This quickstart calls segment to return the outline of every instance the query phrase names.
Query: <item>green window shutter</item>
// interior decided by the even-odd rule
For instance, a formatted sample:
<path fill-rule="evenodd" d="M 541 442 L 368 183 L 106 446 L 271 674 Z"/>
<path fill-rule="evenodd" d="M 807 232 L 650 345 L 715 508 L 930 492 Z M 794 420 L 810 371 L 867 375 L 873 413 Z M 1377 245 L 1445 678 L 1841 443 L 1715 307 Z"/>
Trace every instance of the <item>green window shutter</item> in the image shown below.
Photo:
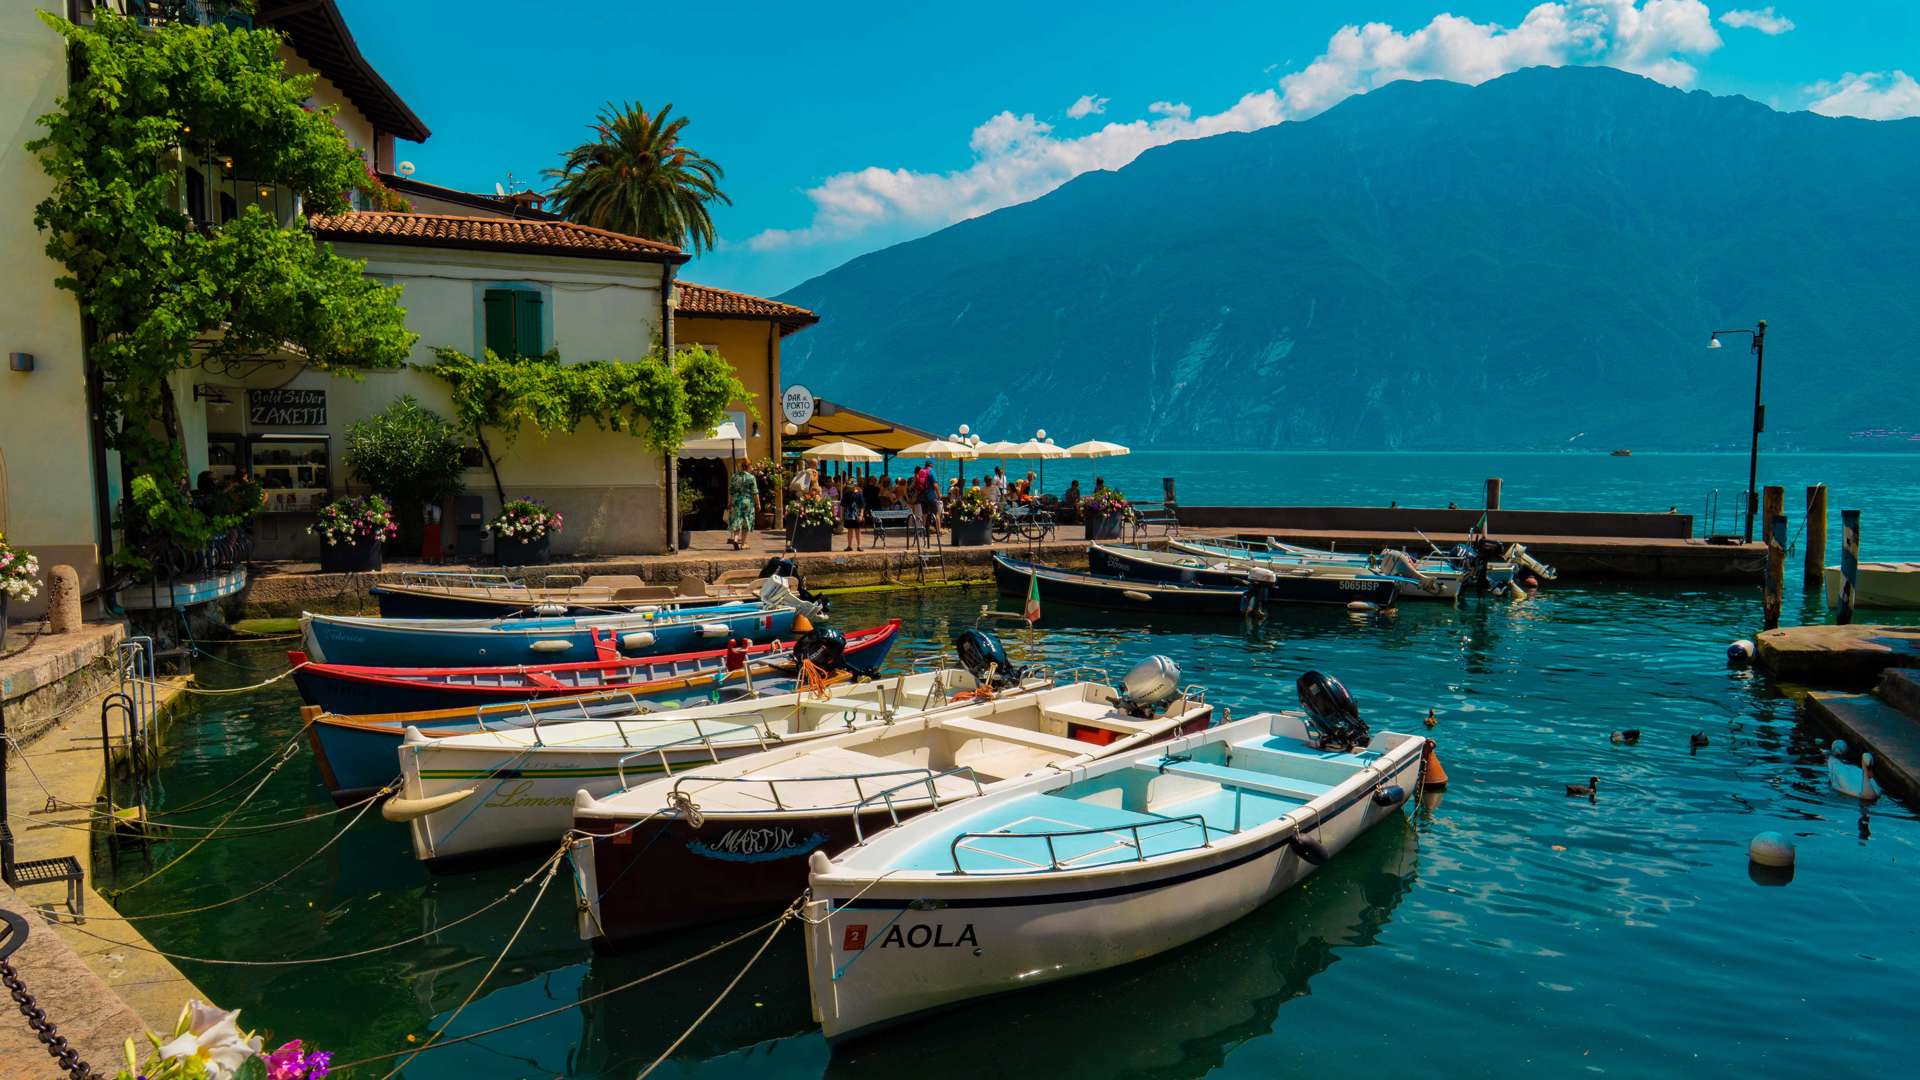
<path fill-rule="evenodd" d="M 515 338 L 518 351 L 523 356 L 535 356 L 543 354 L 543 299 L 540 293 L 529 290 L 515 290 L 513 294 L 515 305 Z"/>
<path fill-rule="evenodd" d="M 515 291 L 499 289 L 489 289 L 484 292 L 485 338 L 485 348 L 503 357 L 512 356 L 518 351 L 515 330 Z"/>

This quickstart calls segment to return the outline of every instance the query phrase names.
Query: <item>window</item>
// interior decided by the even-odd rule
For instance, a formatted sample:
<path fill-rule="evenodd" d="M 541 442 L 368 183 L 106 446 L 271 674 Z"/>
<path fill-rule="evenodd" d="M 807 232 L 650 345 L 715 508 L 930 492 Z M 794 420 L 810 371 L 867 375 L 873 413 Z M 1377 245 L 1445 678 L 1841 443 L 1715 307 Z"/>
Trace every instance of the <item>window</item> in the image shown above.
<path fill-rule="evenodd" d="M 528 288 L 490 288 L 484 291 L 484 347 L 501 356 L 534 356 L 544 353 L 543 298 L 539 292 Z"/>

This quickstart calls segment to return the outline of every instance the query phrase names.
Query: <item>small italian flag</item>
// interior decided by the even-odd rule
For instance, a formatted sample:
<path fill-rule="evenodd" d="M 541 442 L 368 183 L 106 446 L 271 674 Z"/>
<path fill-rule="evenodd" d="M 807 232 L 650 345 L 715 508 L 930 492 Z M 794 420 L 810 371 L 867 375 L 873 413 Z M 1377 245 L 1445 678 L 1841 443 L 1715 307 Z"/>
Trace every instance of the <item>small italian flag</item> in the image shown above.
<path fill-rule="evenodd" d="M 1041 616 L 1040 592 L 1038 583 L 1037 570 L 1032 570 L 1030 574 L 1030 585 L 1023 611 L 1023 618 L 1030 626 L 1038 622 Z"/>

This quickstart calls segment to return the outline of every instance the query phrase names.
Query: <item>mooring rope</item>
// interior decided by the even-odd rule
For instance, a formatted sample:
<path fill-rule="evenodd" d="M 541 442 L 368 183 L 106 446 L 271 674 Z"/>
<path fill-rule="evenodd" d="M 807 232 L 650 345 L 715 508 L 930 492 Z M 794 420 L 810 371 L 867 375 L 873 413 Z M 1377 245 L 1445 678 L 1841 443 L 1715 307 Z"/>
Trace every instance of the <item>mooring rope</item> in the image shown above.
<path fill-rule="evenodd" d="M 102 941 L 175 960 L 215 965 L 250 967 L 298 966 L 356 959 L 418 943 L 476 918 L 506 902 L 537 878 L 547 868 L 545 862 L 501 895 L 481 907 L 458 918 L 402 940 L 345 953 L 326 956 L 294 959 L 254 960 L 202 957 L 176 953 L 137 943 L 120 941 L 89 932 L 83 926 L 71 925 L 67 927 Z"/>
<path fill-rule="evenodd" d="M 547 1019 L 602 1000 L 679 970 L 742 942 L 765 930 L 787 920 L 790 913 L 783 913 L 774 919 L 754 927 L 693 955 L 646 974 L 559 1006 L 475 1032 L 439 1040 L 428 1047 L 410 1048 L 388 1052 L 334 1065 L 336 1071 L 432 1049 L 439 1049 L 479 1039 L 521 1026 Z"/>
<path fill-rule="evenodd" d="M 234 816 L 251 801 L 293 756 L 290 747 L 280 758 L 240 800 L 215 825 L 212 830 L 178 855 L 131 885 L 115 890 L 112 895 L 116 897 L 148 883 L 192 855 L 211 837 L 227 826 Z"/>
<path fill-rule="evenodd" d="M 235 788 L 253 773 L 279 756 L 287 755 L 307 733 L 313 725 L 313 719 L 307 719 L 301 726 L 280 748 L 265 756 L 226 784 L 212 792 L 178 807 L 170 807 L 161 812 L 171 815 L 188 813 L 217 804 L 225 793 Z"/>
<path fill-rule="evenodd" d="M 172 690 L 184 693 L 206 696 L 225 696 L 247 693 L 262 689 L 289 677 L 314 662 L 309 660 L 292 666 L 287 670 L 263 681 L 252 685 L 232 688 L 204 688 L 183 684 L 164 683 L 157 680 L 137 678 L 130 678 L 128 682 L 146 685 L 159 690 Z"/>
<path fill-rule="evenodd" d="M 800 901 L 796 900 L 780 917 L 755 952 L 708 1006 L 695 1019 L 653 1062 L 640 1072 L 636 1080 L 644 1080 L 672 1055 L 722 1003 L 743 979 L 795 914 Z"/>

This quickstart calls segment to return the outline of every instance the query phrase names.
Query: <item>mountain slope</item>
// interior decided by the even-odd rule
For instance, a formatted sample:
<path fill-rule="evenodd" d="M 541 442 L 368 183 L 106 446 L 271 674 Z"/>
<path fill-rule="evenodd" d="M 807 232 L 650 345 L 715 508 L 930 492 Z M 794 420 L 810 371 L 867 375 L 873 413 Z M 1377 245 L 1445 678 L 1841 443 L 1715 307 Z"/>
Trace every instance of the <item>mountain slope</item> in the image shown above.
<path fill-rule="evenodd" d="M 1141 446 L 1285 448 L 1553 447 L 1584 431 L 1580 446 L 1745 446 L 1753 371 L 1741 337 L 1706 352 L 1707 330 L 1769 319 L 1767 396 L 1773 445 L 1838 446 L 1857 427 L 1911 423 L 1920 411 L 1912 314 L 1920 277 L 1920 119 L 1879 123 L 1775 111 L 1745 99 L 1686 93 L 1607 68 L 1528 69 L 1475 87 L 1439 82 L 1393 83 L 1307 121 L 1159 147 L 1117 172 L 1087 174 L 1046 196 L 854 260 L 780 297 L 824 313 L 821 325 L 788 343 L 785 370 L 823 395 L 942 433 L 965 421 L 992 437 L 1022 436 L 1040 426 L 1066 441 L 1098 436 Z"/>

